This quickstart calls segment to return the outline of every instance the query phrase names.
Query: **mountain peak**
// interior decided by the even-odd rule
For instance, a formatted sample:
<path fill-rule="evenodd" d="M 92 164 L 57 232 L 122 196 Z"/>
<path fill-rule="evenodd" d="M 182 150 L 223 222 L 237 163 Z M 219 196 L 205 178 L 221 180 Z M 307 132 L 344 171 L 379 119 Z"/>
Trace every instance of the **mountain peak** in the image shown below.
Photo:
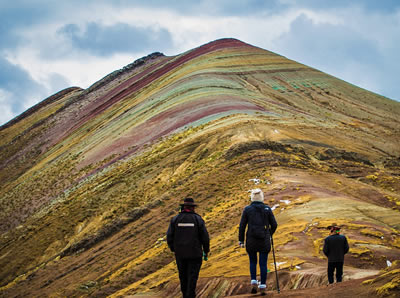
<path fill-rule="evenodd" d="M 161 296 L 176 296 L 179 291 L 173 253 L 168 250 L 164 236 L 170 220 L 184 196 L 194 197 L 199 206 L 196 211 L 203 216 L 211 237 L 211 255 L 203 266 L 199 285 L 203 296 L 241 294 L 245 284 L 243 276 L 248 276 L 248 255 L 237 247 L 237 228 L 243 208 L 250 203 L 248 189 L 261 188 L 265 195 L 265 203 L 271 206 L 278 222 L 278 229 L 274 235 L 280 279 L 285 281 L 285 289 L 315 287 L 315 294 L 326 281 L 326 261 L 320 248 L 332 222 L 338 223 L 349 240 L 350 251 L 345 260 L 345 273 L 354 295 L 377 294 L 390 280 L 382 271 L 397 258 L 400 252 L 400 179 L 400 137 L 400 104 L 284 57 L 230 38 L 216 40 L 175 56 L 166 56 L 157 52 L 144 57 L 108 75 L 85 90 L 72 88 L 59 92 L 0 129 L 0 291 L 6 296 L 124 296 L 152 290 Z M 366 286 L 360 276 L 372 279 Z"/>

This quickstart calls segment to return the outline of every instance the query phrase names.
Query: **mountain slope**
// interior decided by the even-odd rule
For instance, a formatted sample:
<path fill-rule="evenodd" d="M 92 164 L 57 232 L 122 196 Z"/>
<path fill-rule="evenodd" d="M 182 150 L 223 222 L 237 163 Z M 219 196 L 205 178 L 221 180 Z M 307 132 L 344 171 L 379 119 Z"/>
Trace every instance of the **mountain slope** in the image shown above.
<path fill-rule="evenodd" d="M 0 210 L 0 285 L 3 292 L 12 295 L 47 294 L 73 296 L 95 295 L 99 296 L 132 294 L 156 287 L 161 291 L 177 278 L 172 254 L 168 250 L 163 238 L 170 219 L 184 196 L 192 195 L 200 205 L 198 212 L 205 218 L 212 239 L 210 261 L 203 265 L 202 278 L 248 276 L 246 253 L 237 249 L 237 227 L 243 207 L 249 203 L 247 190 L 259 186 L 265 191 L 268 205 L 274 206 L 279 225 L 275 241 L 281 269 L 301 267 L 319 272 L 316 279 L 323 283 L 325 261 L 321 253 L 322 240 L 327 234 L 326 227 L 334 221 L 343 226 L 352 248 L 346 262 L 350 269 L 348 278 L 377 273 L 386 266 L 386 260 L 399 259 L 400 185 L 400 104 L 352 85 L 276 54 L 233 39 L 221 39 L 174 57 L 153 53 L 109 75 L 86 90 L 75 88 L 65 90 L 0 129 L 1 171 Z"/>

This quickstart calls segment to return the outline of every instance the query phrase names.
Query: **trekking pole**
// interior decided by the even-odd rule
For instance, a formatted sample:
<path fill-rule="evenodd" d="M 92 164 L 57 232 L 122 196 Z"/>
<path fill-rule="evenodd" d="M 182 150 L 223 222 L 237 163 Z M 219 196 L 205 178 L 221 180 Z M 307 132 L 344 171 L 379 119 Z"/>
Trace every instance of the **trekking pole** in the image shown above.
<path fill-rule="evenodd" d="M 271 234 L 271 243 L 273 255 L 275 270 L 276 277 L 277 289 L 278 293 L 280 293 L 279 283 L 278 279 L 277 266 L 276 264 L 275 253 L 274 249 L 273 238 Z"/>

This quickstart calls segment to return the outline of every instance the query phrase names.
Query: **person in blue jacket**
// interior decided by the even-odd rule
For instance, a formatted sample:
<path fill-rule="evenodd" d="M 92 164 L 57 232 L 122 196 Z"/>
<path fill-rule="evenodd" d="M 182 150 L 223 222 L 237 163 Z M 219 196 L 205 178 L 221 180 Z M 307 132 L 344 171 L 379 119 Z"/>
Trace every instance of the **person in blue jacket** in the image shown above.
<path fill-rule="evenodd" d="M 264 204 L 264 196 L 261 189 L 254 189 L 251 193 L 251 199 L 252 203 L 244 208 L 241 219 L 239 229 L 239 244 L 242 248 L 245 242 L 247 252 L 249 257 L 251 281 L 251 293 L 257 293 L 257 285 L 262 296 L 266 294 L 267 264 L 268 254 L 271 249 L 271 238 L 277 228 L 277 223 L 270 207 Z M 260 276 L 260 284 L 258 287 L 257 274 L 257 259 L 259 256 Z M 246 238 L 245 236 L 246 226 L 247 227 Z"/>
<path fill-rule="evenodd" d="M 336 282 L 342 282 L 343 269 L 344 259 L 344 255 L 349 251 L 349 247 L 348 242 L 346 237 L 340 234 L 340 227 L 335 223 L 328 227 L 330 230 L 330 235 L 324 239 L 324 243 L 323 250 L 324 254 L 328 257 L 328 280 L 331 285 L 334 281 L 334 273 L 336 269 Z"/>
<path fill-rule="evenodd" d="M 181 211 L 179 214 L 172 218 L 167 232 L 167 243 L 171 251 L 175 253 L 176 262 L 178 267 L 181 290 L 184 298 L 192 298 L 196 297 L 196 286 L 202 262 L 202 257 L 206 260 L 210 249 L 209 236 L 204 220 L 195 211 L 195 206 L 197 206 L 192 198 L 185 198 L 183 204 L 181 204 Z"/>

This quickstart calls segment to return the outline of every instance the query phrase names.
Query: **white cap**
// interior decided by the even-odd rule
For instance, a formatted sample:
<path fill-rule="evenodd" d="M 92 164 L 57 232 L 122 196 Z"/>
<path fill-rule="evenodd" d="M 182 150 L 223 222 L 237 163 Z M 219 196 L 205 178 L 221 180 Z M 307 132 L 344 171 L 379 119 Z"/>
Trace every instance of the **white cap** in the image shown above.
<path fill-rule="evenodd" d="M 264 195 L 262 190 L 258 188 L 256 189 L 251 190 L 251 201 L 253 202 L 255 201 L 264 202 Z"/>

